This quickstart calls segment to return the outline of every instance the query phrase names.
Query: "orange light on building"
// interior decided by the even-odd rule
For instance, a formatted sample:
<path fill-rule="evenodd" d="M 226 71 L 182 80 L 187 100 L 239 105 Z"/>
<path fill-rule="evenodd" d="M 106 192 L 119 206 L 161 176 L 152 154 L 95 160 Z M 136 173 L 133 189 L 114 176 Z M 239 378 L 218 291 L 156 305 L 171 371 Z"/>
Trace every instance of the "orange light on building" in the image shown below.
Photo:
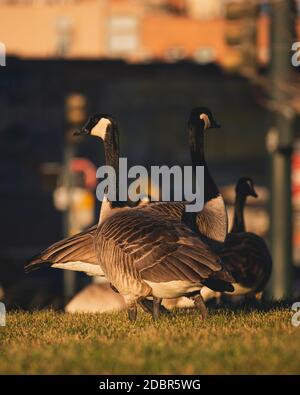
<path fill-rule="evenodd" d="M 258 19 L 257 34 L 258 57 L 259 64 L 266 65 L 269 63 L 270 59 L 270 33 L 271 23 L 270 16 L 265 13 L 260 15 Z"/>

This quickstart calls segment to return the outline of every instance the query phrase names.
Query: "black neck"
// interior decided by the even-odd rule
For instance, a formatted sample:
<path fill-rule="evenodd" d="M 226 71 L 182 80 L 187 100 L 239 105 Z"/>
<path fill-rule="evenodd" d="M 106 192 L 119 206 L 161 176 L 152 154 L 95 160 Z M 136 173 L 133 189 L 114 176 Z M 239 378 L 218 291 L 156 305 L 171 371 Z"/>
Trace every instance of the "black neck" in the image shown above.
<path fill-rule="evenodd" d="M 104 142 L 105 160 L 107 166 L 111 166 L 114 169 L 116 176 L 115 195 L 117 200 L 110 203 L 112 207 L 122 207 L 126 205 L 126 202 L 119 202 L 119 133 L 117 125 L 113 123 L 108 126 L 105 137 Z"/>
<path fill-rule="evenodd" d="M 218 188 L 213 179 L 210 173 L 205 159 L 204 148 L 204 121 L 199 121 L 197 126 L 191 125 L 189 131 L 189 141 L 191 156 L 192 165 L 194 174 L 195 174 L 196 166 L 204 166 L 204 201 L 205 203 L 212 199 L 220 195 Z"/>
<path fill-rule="evenodd" d="M 244 213 L 244 209 L 246 200 L 246 196 L 243 194 L 236 193 L 235 205 L 234 210 L 234 216 L 232 230 L 231 228 L 231 233 L 244 232 L 245 232 Z"/>

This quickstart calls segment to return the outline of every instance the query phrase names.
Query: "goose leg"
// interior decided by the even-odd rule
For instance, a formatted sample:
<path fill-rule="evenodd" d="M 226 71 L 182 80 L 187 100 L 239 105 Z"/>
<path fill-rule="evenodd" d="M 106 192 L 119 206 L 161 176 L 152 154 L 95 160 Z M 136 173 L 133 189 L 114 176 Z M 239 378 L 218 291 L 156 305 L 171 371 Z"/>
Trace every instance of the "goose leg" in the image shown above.
<path fill-rule="evenodd" d="M 162 300 L 161 298 L 153 297 L 153 311 L 152 315 L 154 320 L 157 320 L 159 318 L 160 312 L 160 308 Z"/>
<path fill-rule="evenodd" d="M 202 296 L 200 292 L 194 299 L 195 307 L 200 310 L 201 315 L 203 320 L 206 319 L 208 312 L 207 314 L 207 309 L 206 307 Z"/>
<path fill-rule="evenodd" d="M 128 307 L 128 317 L 130 321 L 135 322 L 137 318 L 137 307 L 135 302 L 133 303 L 131 303 Z"/>
<path fill-rule="evenodd" d="M 144 312 L 152 314 L 153 310 L 153 301 L 145 298 L 142 298 L 138 300 L 138 302 L 141 307 L 144 311 Z"/>
<path fill-rule="evenodd" d="M 119 291 L 115 288 L 117 287 L 113 287 L 115 286 L 111 283 L 110 282 L 110 287 L 114 292 L 119 293 Z"/>
<path fill-rule="evenodd" d="M 138 302 L 139 304 L 146 313 L 150 313 L 152 316 L 153 312 L 154 305 L 153 301 L 145 298 L 141 298 Z M 159 313 L 162 314 L 166 315 L 170 314 L 170 311 L 163 306 L 164 305 L 159 304 Z"/>

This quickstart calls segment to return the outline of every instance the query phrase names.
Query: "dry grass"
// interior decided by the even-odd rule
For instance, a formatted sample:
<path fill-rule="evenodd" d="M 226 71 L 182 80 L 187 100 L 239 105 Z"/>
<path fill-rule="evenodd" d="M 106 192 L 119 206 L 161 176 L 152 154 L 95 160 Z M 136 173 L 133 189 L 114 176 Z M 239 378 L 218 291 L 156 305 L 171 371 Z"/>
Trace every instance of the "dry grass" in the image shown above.
<path fill-rule="evenodd" d="M 264 311 L 248 310 L 211 309 L 209 318 L 203 323 L 199 318 L 197 312 L 178 311 L 170 317 L 162 317 L 159 322 L 152 322 L 151 317 L 140 311 L 138 321 L 134 324 L 129 323 L 125 313 L 99 315 L 95 314 L 82 314 L 72 315 L 50 311 L 29 313 L 13 312 L 8 314 L 6 327 L 0 327 L 0 373 L 73 374 L 139 374 L 143 373 L 212 374 L 244 373 L 248 374 L 263 373 L 275 374 L 300 373 L 300 327 L 296 328 L 291 325 L 292 310 L 279 306 L 275 306 Z"/>

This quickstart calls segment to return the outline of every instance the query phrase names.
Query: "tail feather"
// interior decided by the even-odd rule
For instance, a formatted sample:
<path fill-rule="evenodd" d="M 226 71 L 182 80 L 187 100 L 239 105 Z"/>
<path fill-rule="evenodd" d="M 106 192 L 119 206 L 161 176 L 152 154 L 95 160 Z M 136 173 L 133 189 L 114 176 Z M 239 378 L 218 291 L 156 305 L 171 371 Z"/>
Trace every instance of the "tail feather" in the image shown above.
<path fill-rule="evenodd" d="M 233 292 L 234 290 L 234 288 L 231 283 L 225 282 L 225 281 L 214 278 L 208 278 L 202 283 L 206 286 L 211 289 L 215 291 L 222 292 Z"/>
<path fill-rule="evenodd" d="M 97 261 L 94 249 L 93 237 L 97 227 L 96 225 L 87 230 L 78 234 L 55 243 L 40 253 L 31 258 L 26 264 L 24 268 L 25 272 L 28 273 L 32 271 L 40 269 L 42 267 L 50 267 L 55 264 L 66 264 L 72 262 L 83 262 L 93 264 L 97 264 Z"/>
<path fill-rule="evenodd" d="M 27 274 L 34 271 L 39 269 L 42 267 L 52 267 L 50 266 L 54 263 L 47 261 L 45 261 L 41 259 L 41 254 L 39 254 L 32 258 L 31 259 L 24 267 L 24 270 L 26 274 Z"/>
<path fill-rule="evenodd" d="M 233 292 L 234 290 L 234 286 L 230 283 L 234 283 L 235 281 L 231 274 L 226 270 L 223 267 L 223 269 L 217 272 L 216 272 L 210 277 L 204 281 L 203 280 L 203 284 L 207 286 L 209 288 L 215 291 L 222 292 Z"/>

